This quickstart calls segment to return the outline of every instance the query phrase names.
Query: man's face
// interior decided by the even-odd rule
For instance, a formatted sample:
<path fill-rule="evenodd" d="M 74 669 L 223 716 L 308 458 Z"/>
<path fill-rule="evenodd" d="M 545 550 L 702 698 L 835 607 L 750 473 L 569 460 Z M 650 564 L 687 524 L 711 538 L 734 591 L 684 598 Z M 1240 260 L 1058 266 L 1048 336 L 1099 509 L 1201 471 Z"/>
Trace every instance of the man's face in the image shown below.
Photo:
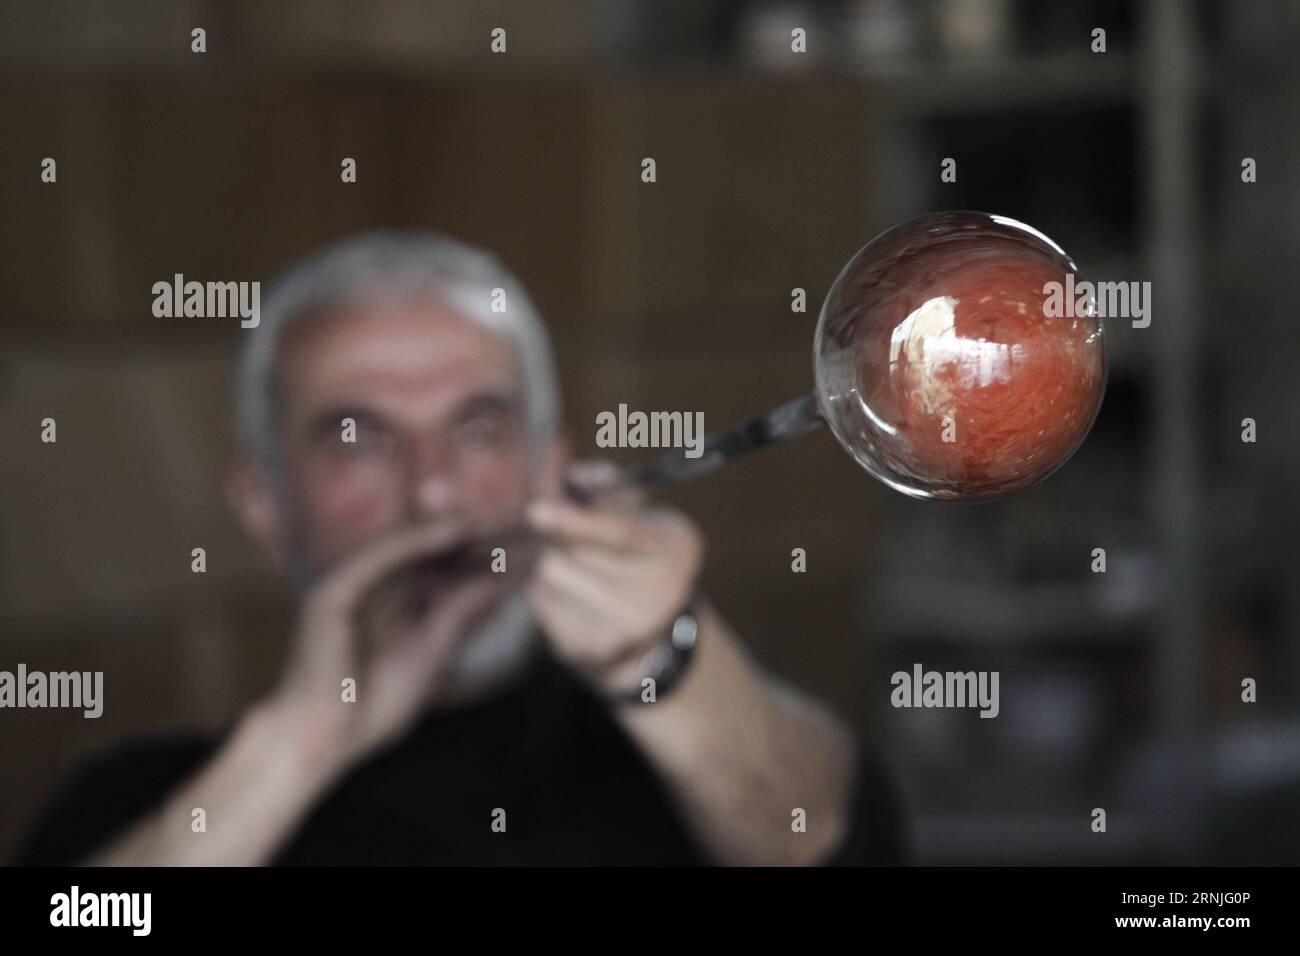
<path fill-rule="evenodd" d="M 376 304 L 334 314 L 292 328 L 280 352 L 281 428 L 286 472 L 294 513 L 289 519 L 297 559 L 314 572 L 381 533 L 411 523 L 466 520 L 481 530 L 496 530 L 514 523 L 531 490 L 521 375 L 514 347 L 506 340 L 430 297 L 403 304 Z M 344 442 L 344 420 L 356 421 L 355 442 Z"/>

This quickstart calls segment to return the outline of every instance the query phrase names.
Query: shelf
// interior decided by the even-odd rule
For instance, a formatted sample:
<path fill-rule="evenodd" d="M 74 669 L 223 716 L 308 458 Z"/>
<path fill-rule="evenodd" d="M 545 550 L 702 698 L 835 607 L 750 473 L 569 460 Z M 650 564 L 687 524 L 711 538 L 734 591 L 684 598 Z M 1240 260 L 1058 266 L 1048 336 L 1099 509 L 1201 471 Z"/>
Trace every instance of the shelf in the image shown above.
<path fill-rule="evenodd" d="M 1070 641 L 1104 642 L 1123 645 L 1133 642 L 1134 631 L 1156 614 L 1152 588 L 1124 588 L 1112 583 L 1090 587 L 1073 584 L 1031 585 L 1012 587 L 1002 583 L 941 582 L 896 578 L 881 582 L 871 606 L 871 639 L 881 643 L 922 639 L 940 639 L 992 645 L 1027 642 L 1059 644 Z"/>
<path fill-rule="evenodd" d="M 1073 53 L 1035 57 L 1003 57 L 960 63 L 931 65 L 919 60 L 874 65 L 858 70 L 849 69 L 848 74 L 878 87 L 890 98 L 892 108 L 915 112 L 1001 111 L 1049 103 L 1056 107 L 1070 101 L 1088 105 L 1135 102 L 1137 96 L 1136 73 L 1128 56 L 1116 53 L 1083 55 Z"/>

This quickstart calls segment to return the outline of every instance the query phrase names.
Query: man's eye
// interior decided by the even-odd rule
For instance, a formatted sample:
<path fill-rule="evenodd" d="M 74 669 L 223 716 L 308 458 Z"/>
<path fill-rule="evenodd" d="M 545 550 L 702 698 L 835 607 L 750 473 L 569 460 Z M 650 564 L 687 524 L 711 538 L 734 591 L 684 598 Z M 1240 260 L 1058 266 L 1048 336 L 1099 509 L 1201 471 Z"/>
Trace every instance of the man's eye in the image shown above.
<path fill-rule="evenodd" d="M 362 425 L 358 425 L 355 432 L 354 441 L 342 443 L 345 452 L 358 455 L 382 454 L 390 450 L 393 444 L 391 434 L 382 429 Z"/>
<path fill-rule="evenodd" d="M 501 442 L 508 434 L 508 424 L 498 416 L 479 415 L 462 422 L 458 429 L 458 433 L 462 441 L 470 444 L 481 445 L 492 445 Z"/>

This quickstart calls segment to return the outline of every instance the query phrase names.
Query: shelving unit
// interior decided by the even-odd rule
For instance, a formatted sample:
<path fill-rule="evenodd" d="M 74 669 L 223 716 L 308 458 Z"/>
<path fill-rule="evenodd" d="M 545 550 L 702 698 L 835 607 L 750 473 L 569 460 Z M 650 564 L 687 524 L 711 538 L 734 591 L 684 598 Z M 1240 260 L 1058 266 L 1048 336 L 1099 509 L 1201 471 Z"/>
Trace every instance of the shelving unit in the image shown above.
<path fill-rule="evenodd" d="M 1151 86 L 1152 58 L 1187 55 L 1191 32 L 1176 3 L 1149 9 L 1135 49 L 1092 54 L 1081 36 L 1077 51 L 1002 57 L 979 64 L 904 63 L 867 73 L 877 103 L 873 140 L 881 144 L 883 174 L 874 181 L 873 216 L 881 228 L 936 208 L 991 208 L 998 197 L 1018 203 L 1022 209 L 992 208 L 1037 224 L 1074 253 L 1086 277 L 1153 280 L 1157 288 L 1190 269 L 1186 242 L 1153 258 L 1151 246 L 1185 216 L 1186 189 L 1158 191 L 1156 181 L 1169 174 L 1185 132 L 1154 116 L 1187 109 L 1185 87 Z M 1159 545 L 1153 532 L 1170 527 L 1173 508 L 1193 516 L 1182 475 L 1191 462 L 1165 442 L 1156 479 L 1162 491 L 1133 511 L 1140 523 L 1121 544 L 1096 527 L 1094 546 L 1106 547 L 1111 563 L 1105 576 L 1093 575 L 1076 523 L 1089 520 L 1089 507 L 1069 508 L 1060 494 L 1041 512 L 1063 531 L 1054 542 L 1003 534 L 990 554 L 987 514 L 932 515 L 933 560 L 912 555 L 911 567 L 877 574 L 864 596 L 867 634 L 882 670 L 891 671 L 911 660 L 951 660 L 954 667 L 973 667 L 971 656 L 1004 668 L 1004 681 L 1022 667 L 1051 681 L 1061 655 L 1103 648 L 1134 663 L 1154 648 L 1160 693 L 1148 734 L 1193 725 L 1195 701 L 1183 691 L 1195 660 L 1195 609 L 1175 609 L 1187 597 L 1195 559 L 1189 552 L 1170 564 L 1171 540 Z M 964 761 L 956 750 L 912 775 L 919 857 L 926 862 L 1053 862 L 1052 846 L 1067 860 L 1089 855 L 1101 862 L 1170 859 L 1184 843 L 1154 819 L 1125 821 L 1118 838 L 1099 843 L 1088 828 L 1090 807 L 1115 806 L 1113 782 L 1093 773 L 1068 814 L 1056 795 L 1045 795 L 1032 825 L 979 798 L 979 779 L 1023 772 L 1014 749 L 977 727 L 969 731 L 993 750 L 985 762 Z M 1104 184 L 1088 176 L 1089 153 L 1105 153 L 1104 138 L 1126 132 L 1113 121 L 1117 113 L 1131 117 L 1134 140 L 1154 161 L 1145 171 L 1133 160 L 1129 182 L 1112 193 L 1156 196 L 1156 204 L 1141 221 L 1100 204 L 1087 207 L 1088 218 L 1069 218 L 1082 204 L 1066 202 L 1063 214 L 1034 199 Z M 1160 366 L 1155 381 L 1149 380 L 1151 350 L 1142 332 L 1119 329 L 1113 321 L 1107 329 L 1111 388 L 1149 394 L 1176 389 L 1191 375 L 1186 345 Z M 1105 486 L 1107 461 L 1117 454 L 1141 454 L 1140 441 L 1102 455 L 1079 454 L 1070 466 L 1076 484 Z M 1045 581 L 1027 582 L 1023 566 L 1063 548 L 1077 554 L 1070 570 Z M 1177 407 L 1165 400 L 1139 430 L 1142 437 L 1185 430 Z M 1113 661 L 1092 667 L 1084 694 L 1095 697 L 1118 678 Z M 1162 302 L 1152 336 L 1192 334 L 1169 318 L 1175 313 Z M 1001 154 L 1011 170 L 1046 182 L 989 183 Z M 958 185 L 939 182 L 939 162 L 950 155 L 958 160 Z M 1057 150 L 1061 125 L 1078 129 L 1078 151 Z M 1076 762 L 1103 745 L 1100 731 L 1074 746 Z M 1012 507 L 997 512 L 997 522 L 1042 516 Z M 989 143 L 988 129 L 1014 131 L 1020 139 Z M 945 550 L 986 557 L 994 567 L 977 570 L 978 558 L 959 560 Z M 1111 441 L 1104 418 L 1090 442 Z M 914 762 L 894 747 L 899 764 Z M 916 516 L 899 516 L 899 528 Z M 1195 808 L 1173 799 L 1188 814 Z"/>

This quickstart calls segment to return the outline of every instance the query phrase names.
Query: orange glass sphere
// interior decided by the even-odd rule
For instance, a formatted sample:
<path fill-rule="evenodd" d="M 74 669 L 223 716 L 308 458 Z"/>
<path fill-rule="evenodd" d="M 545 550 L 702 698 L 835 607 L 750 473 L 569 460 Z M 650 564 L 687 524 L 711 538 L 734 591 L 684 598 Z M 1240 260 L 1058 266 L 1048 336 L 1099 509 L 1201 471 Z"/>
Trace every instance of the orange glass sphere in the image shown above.
<path fill-rule="evenodd" d="M 839 441 L 867 470 L 891 487 L 915 497 L 982 501 L 1007 495 L 1044 479 L 1068 460 L 1088 434 L 1100 407 L 1107 377 L 1102 326 L 1093 306 L 1080 309 L 1052 294 L 1054 282 L 1063 289 L 1077 267 L 1056 243 L 1024 224 L 1000 215 L 961 212 L 926 215 L 887 231 L 858 252 L 835 280 L 821 311 L 815 345 L 815 368 L 819 406 Z"/>

